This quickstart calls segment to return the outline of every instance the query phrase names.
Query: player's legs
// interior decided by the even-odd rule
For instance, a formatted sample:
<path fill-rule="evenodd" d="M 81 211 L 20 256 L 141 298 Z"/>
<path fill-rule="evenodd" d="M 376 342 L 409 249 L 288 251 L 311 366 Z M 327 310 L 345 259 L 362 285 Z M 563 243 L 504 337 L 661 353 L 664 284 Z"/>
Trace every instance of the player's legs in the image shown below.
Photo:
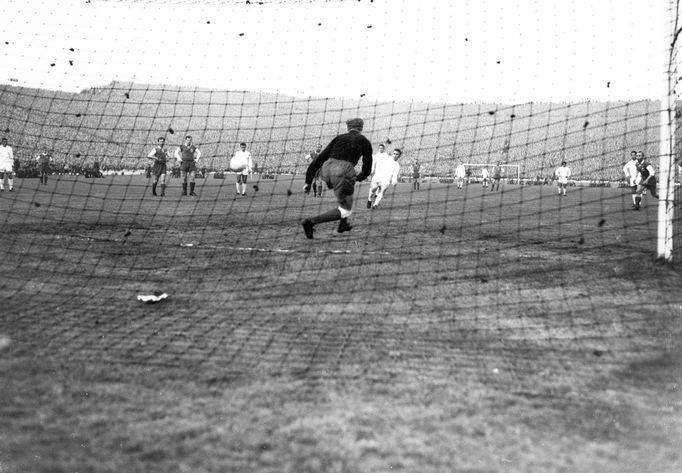
<path fill-rule="evenodd" d="M 152 175 L 153 179 L 152 184 L 152 195 L 155 196 L 157 195 L 156 189 L 157 191 L 157 186 L 159 179 L 159 174 L 155 171 Z"/>
<path fill-rule="evenodd" d="M 4 191 L 5 176 L 5 172 L 4 171 L 0 171 L 0 192 Z"/>
<path fill-rule="evenodd" d="M 181 169 L 180 174 L 180 175 L 182 182 L 182 196 L 187 195 L 187 188 L 188 172 Z"/>
<path fill-rule="evenodd" d="M 181 164 L 180 169 L 180 175 L 182 182 L 182 196 L 187 195 L 188 178 L 189 176 L 190 171 L 190 167 L 188 162 L 183 161 Z"/>
<path fill-rule="evenodd" d="M 189 194 L 191 196 L 196 196 L 195 192 L 194 191 L 195 187 L 196 169 L 193 165 L 192 167 L 189 173 L 188 172 L 189 180 L 190 191 Z M 194 165 L 194 162 L 190 164 Z"/>
<path fill-rule="evenodd" d="M 237 196 L 238 195 L 242 195 L 242 188 L 243 174 L 239 173 L 236 177 L 235 186 Z"/>
<path fill-rule="evenodd" d="M 313 237 L 314 226 L 320 223 L 340 220 L 337 232 L 342 233 L 348 231 L 352 228 L 347 219 L 349 218 L 352 212 L 352 200 L 354 191 L 356 174 L 354 167 L 350 162 L 333 159 L 324 162 L 321 172 L 321 177 L 329 188 L 333 189 L 338 205 L 338 207 L 317 216 L 306 219 L 302 222 L 303 229 L 307 238 L 312 239 Z"/>
<path fill-rule="evenodd" d="M 637 190 L 637 185 L 631 179 L 630 183 L 631 197 L 633 210 L 636 207 L 637 203 L 637 195 L 638 197 Z"/>
<path fill-rule="evenodd" d="M 659 199 L 659 196 L 657 192 L 657 181 L 655 176 L 651 176 L 649 179 L 645 188 L 649 190 L 654 198 Z"/>
<path fill-rule="evenodd" d="M 644 186 L 640 184 L 638 184 L 636 188 L 635 201 L 634 210 L 639 210 L 642 204 L 643 200 L 643 196 Z"/>
<path fill-rule="evenodd" d="M 376 194 L 372 208 L 376 208 L 380 205 L 379 204 L 383 198 L 385 191 L 388 188 L 389 184 L 384 182 L 380 182 L 377 187 Z"/>
<path fill-rule="evenodd" d="M 375 200 L 377 192 L 380 188 L 380 184 L 376 181 L 372 180 L 370 183 L 370 185 L 367 204 L 367 209 L 371 208 L 374 203 L 374 198 Z"/>
<path fill-rule="evenodd" d="M 5 171 L 1 174 L 3 175 L 2 179 L 0 179 L 0 190 L 4 190 L 4 183 L 5 177 L 7 178 L 8 188 L 10 192 L 13 191 L 13 172 L 9 171 Z"/>
<path fill-rule="evenodd" d="M 245 195 L 246 193 L 246 187 L 248 179 L 248 174 L 242 174 L 240 175 L 241 179 L 241 195 Z"/>
<path fill-rule="evenodd" d="M 161 196 L 165 196 L 166 180 L 166 175 L 165 171 L 157 177 L 157 182 L 160 182 L 161 188 Z"/>

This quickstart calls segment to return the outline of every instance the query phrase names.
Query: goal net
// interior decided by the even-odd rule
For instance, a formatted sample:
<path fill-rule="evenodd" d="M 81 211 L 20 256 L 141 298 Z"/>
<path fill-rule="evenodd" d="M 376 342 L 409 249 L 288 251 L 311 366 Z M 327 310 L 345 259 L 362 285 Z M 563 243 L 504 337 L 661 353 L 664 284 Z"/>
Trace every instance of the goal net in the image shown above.
<path fill-rule="evenodd" d="M 542 396 L 558 372 L 568 385 L 595 380 L 599 373 L 667 353 L 679 344 L 679 190 L 669 183 L 680 175 L 677 49 L 679 28 L 676 2 L 641 9 L 638 2 L 522 2 L 468 2 L 364 1 L 210 1 L 176 0 L 57 2 L 49 14 L 38 0 L 7 0 L 12 19 L 4 25 L 0 87 L 0 165 L 4 166 L 0 208 L 0 333 L 15 341 L 12 356 L 51 358 L 57 364 L 100 362 L 108 366 L 178 369 L 190 376 L 275 377 L 393 382 L 394 374 L 456 380 L 475 391 L 486 382 Z M 376 156 L 381 143 L 390 155 L 398 148 L 401 182 L 373 193 L 372 176 L 360 183 L 333 174 L 347 156 L 334 147 L 347 132 L 346 119 L 363 118 L 363 132 Z M 450 185 L 460 161 L 474 180 L 500 162 L 504 185 L 497 189 Z M 624 170 L 633 155 L 658 178 L 657 187 L 633 188 Z M 549 184 L 563 162 L 571 173 L 565 197 Z M 242 143 L 252 162 L 244 171 L 229 168 Z M 328 159 L 325 163 L 313 159 L 319 144 Z M 371 157 L 365 156 L 353 167 L 358 175 Z M 312 162 L 322 171 L 307 173 Z"/>
<path fill-rule="evenodd" d="M 487 69 L 480 70 L 478 87 L 455 95 L 452 86 L 435 88 L 436 80 L 448 82 L 451 73 L 432 73 L 422 88 L 405 88 L 405 76 L 428 72 L 408 43 L 395 46 L 416 65 L 346 84 L 329 71 L 344 67 L 349 59 L 319 36 L 342 17 L 354 20 L 347 33 L 374 47 L 374 61 L 354 65 L 367 73 L 390 63 L 380 51 L 391 36 L 386 26 L 359 19 L 389 7 L 383 1 L 350 6 L 342 2 L 292 2 L 249 4 L 231 2 L 200 5 L 184 2 L 96 2 L 83 7 L 94 27 L 113 15 L 132 22 L 112 35 L 74 33 L 81 22 L 66 11 L 55 13 L 63 31 L 48 53 L 39 53 L 36 44 L 50 44 L 48 31 L 32 31 L 30 41 L 12 25 L 3 52 L 8 69 L 0 93 L 1 127 L 14 156 L 12 185 L 5 178 L 2 204 L 2 270 L 15 276 L 2 289 L 15 314 L 53 306 L 66 313 L 87 311 L 92 297 L 100 298 L 97 305 L 141 312 L 135 301 L 137 293 L 169 291 L 176 305 L 187 299 L 198 312 L 233 305 L 237 297 L 249 302 L 247 312 L 305 310 L 314 313 L 423 313 L 424 320 L 446 319 L 461 310 L 445 289 L 454 280 L 480 318 L 492 307 L 507 307 L 497 289 L 516 280 L 514 302 L 522 313 L 535 278 L 522 277 L 531 266 L 542 274 L 558 263 L 566 278 L 606 252 L 626 261 L 634 251 L 645 261 L 656 256 L 658 204 L 650 192 L 643 196 L 638 213 L 623 168 L 633 151 L 641 152 L 660 176 L 663 60 L 643 69 L 659 73 L 615 76 L 613 69 L 594 71 L 561 88 L 555 81 L 546 88 L 527 77 L 525 89 L 492 87 Z M 345 119 L 363 117 L 365 134 L 376 152 L 379 144 L 403 151 L 399 163 L 406 181 L 383 197 L 379 212 L 366 212 L 369 183 L 355 186 L 351 233 L 338 235 L 335 223 L 318 224 L 312 241 L 306 240 L 299 221 L 338 207 L 333 191 L 322 185 L 321 198 L 302 192 L 310 153 L 345 131 Z M 552 189 L 507 186 L 497 199 L 472 192 L 462 197 L 442 181 L 452 174 L 460 158 L 475 178 L 499 161 L 505 180 L 518 183 L 545 182 L 564 161 L 576 186 L 559 202 Z M 469 54 L 467 61 L 478 65 L 474 51 L 485 51 L 489 69 L 519 75 L 525 63 L 487 49 L 469 23 L 455 45 L 433 53 Z M 294 55 L 288 47 L 272 55 L 263 47 L 272 36 L 286 35 L 299 46 L 311 40 L 277 21 L 280 15 L 300 15 L 321 42 Z M 162 5 L 160 24 L 180 14 L 194 28 L 191 40 L 181 35 L 170 44 L 138 26 Z M 182 174 L 175 154 L 188 135 L 200 152 L 195 176 Z M 244 185 L 228 163 L 243 141 L 253 161 Z M 166 176 L 158 176 L 151 157 L 159 138 L 164 138 L 168 157 Z M 407 301 L 396 308 L 391 295 L 399 287 L 411 287 Z M 525 256 L 536 253 L 537 244 L 545 248 L 546 264 L 535 264 Z M 401 19 L 424 9 L 404 1 Z M 608 309 L 611 303 L 584 296 L 593 309 Z M 486 259 L 468 252 L 479 245 L 490 246 Z M 657 46 L 659 58 L 673 58 L 652 38 L 639 38 Z M 242 18 L 243 23 L 224 24 L 224 12 Z M 326 279 L 340 281 L 339 286 L 315 285 Z M 578 282 L 590 295 L 593 280 Z M 17 15 L 28 15 L 30 9 L 16 4 Z M 146 44 L 145 54 L 137 57 L 138 44 Z M 564 59 L 561 45 L 551 53 Z M 399 280 L 384 281 L 386 270 Z M 573 298 L 561 289 L 559 301 Z M 410 317 L 410 323 L 426 323 L 419 317 Z M 611 272 L 605 281 L 620 282 Z M 44 167 L 39 155 L 50 155 Z M 572 311 L 573 303 L 556 311 Z"/>

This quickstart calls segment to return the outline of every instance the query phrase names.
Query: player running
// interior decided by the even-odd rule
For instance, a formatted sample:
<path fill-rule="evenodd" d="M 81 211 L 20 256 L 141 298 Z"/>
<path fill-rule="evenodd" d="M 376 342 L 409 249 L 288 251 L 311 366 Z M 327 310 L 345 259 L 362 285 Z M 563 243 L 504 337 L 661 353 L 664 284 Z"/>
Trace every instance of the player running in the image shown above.
<path fill-rule="evenodd" d="M 643 152 L 639 151 L 637 154 L 637 164 L 636 166 L 639 177 L 636 192 L 636 198 L 635 210 L 639 210 L 641 205 L 642 195 L 645 190 L 649 190 L 652 196 L 657 199 L 659 198 L 656 187 L 657 187 L 657 183 L 653 166 L 646 160 Z"/>
<path fill-rule="evenodd" d="M 639 210 L 639 202 L 637 198 L 637 188 L 639 180 L 639 173 L 637 169 L 637 151 L 633 150 L 630 154 L 630 159 L 623 167 L 623 172 L 626 179 L 631 190 L 631 196 L 633 204 L 632 206 L 633 210 Z"/>
<path fill-rule="evenodd" d="M 376 209 L 383 198 L 385 192 L 392 183 L 395 187 L 397 185 L 400 168 L 398 161 L 402 154 L 402 150 L 395 148 L 391 156 L 384 152 L 381 152 L 374 155 L 372 164 L 373 168 L 372 172 L 373 176 L 371 180 L 367 204 L 367 208 Z M 379 145 L 381 151 L 384 147 L 383 145 Z"/>
<path fill-rule="evenodd" d="M 152 194 L 157 197 L 157 184 L 161 181 L 161 196 L 165 196 L 166 181 L 167 167 L 167 163 L 170 158 L 169 154 L 165 147 L 165 138 L 159 137 L 157 140 L 157 145 L 149 153 L 147 157 L 154 160 L 152 169 L 151 170 L 151 174 L 154 179 L 152 186 Z"/>

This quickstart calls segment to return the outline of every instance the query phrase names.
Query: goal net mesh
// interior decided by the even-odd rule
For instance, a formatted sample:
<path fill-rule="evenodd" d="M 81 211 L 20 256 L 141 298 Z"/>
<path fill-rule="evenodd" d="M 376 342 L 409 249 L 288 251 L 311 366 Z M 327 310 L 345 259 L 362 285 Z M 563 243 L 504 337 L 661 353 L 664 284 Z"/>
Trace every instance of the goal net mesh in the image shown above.
<path fill-rule="evenodd" d="M 674 267 L 655 265 L 659 202 L 647 191 L 638 212 L 622 170 L 633 150 L 641 151 L 658 172 L 665 71 L 663 40 L 653 39 L 660 61 L 622 77 L 585 72 L 601 93 L 579 89 L 580 81 L 550 83 L 551 96 L 521 72 L 531 67 L 524 59 L 489 50 L 483 57 L 475 18 L 456 39 L 460 62 L 448 55 L 417 63 L 407 43 L 388 50 L 386 40 L 412 24 L 406 1 L 402 24 L 380 21 L 386 2 L 94 2 L 85 4 L 76 29 L 58 12 L 61 23 L 23 36 L 10 27 L 2 48 L 5 70 L 0 87 L 0 128 L 16 158 L 11 193 L 7 179 L 0 200 L 1 331 L 17 341 L 17 355 L 45 356 L 59 347 L 56 361 L 103 360 L 111 363 L 181 367 L 199 373 L 292 374 L 308 377 L 392 377 L 374 362 L 393 359 L 398 372 L 437 373 L 460 379 L 490 379 L 532 390 L 534 372 L 600 369 L 566 360 L 599 359 L 603 368 L 671 348 L 672 317 L 679 316 L 679 276 Z M 368 210 L 369 180 L 355 185 L 351 232 L 337 234 L 337 222 L 317 224 L 312 241 L 305 238 L 300 220 L 337 208 L 334 191 L 325 187 L 320 196 L 302 193 L 308 153 L 346 131 L 345 120 L 359 116 L 373 148 L 401 149 L 401 183 L 388 189 L 378 209 Z M 169 162 L 164 197 L 147 157 L 162 136 L 171 155 L 189 134 L 201 153 L 194 185 L 196 196 L 182 195 L 183 178 L 173 157 Z M 495 192 L 473 181 L 459 189 L 449 180 L 459 160 L 478 166 L 500 162 L 513 174 L 519 168 L 522 182 L 503 182 Z M 243 141 L 255 164 L 243 188 L 228 163 Z M 477 94 L 448 95 L 463 84 L 455 76 L 468 64 L 482 75 Z M 553 175 L 563 160 L 572 171 L 567 196 L 559 195 Z M 42 148 L 52 155 L 44 182 L 38 158 Z M 618 81 L 634 81 L 652 92 L 639 96 Z M 275 21 L 288 9 L 295 10 L 300 22 Z M 679 219 L 675 217 L 674 261 L 679 259 Z M 102 27 L 111 15 L 123 20 L 119 30 Z M 138 295 L 168 295 L 156 304 L 141 302 Z M 325 39 L 343 20 L 343 39 Z M 502 97 L 499 84 L 509 81 L 516 91 Z M 17 1 L 10 1 L 20 19 L 30 15 Z M 429 71 L 427 65 L 445 61 L 450 69 Z M 660 23 L 673 41 L 674 21 Z M 177 35 L 171 19 L 185 18 Z M 278 48 L 258 38 L 281 38 Z M 326 51 L 301 46 L 318 41 Z M 436 21 L 423 10 L 422 24 Z M 568 60 L 558 48 L 554 60 Z"/>

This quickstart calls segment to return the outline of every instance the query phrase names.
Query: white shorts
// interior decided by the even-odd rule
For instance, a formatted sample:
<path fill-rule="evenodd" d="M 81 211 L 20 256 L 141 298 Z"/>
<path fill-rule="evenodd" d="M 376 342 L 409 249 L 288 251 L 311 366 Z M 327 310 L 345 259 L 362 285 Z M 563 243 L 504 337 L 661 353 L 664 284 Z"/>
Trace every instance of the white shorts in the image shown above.
<path fill-rule="evenodd" d="M 373 189 L 380 188 L 384 190 L 388 188 L 390 185 L 390 181 L 388 180 L 372 180 L 370 184 L 370 188 Z"/>

